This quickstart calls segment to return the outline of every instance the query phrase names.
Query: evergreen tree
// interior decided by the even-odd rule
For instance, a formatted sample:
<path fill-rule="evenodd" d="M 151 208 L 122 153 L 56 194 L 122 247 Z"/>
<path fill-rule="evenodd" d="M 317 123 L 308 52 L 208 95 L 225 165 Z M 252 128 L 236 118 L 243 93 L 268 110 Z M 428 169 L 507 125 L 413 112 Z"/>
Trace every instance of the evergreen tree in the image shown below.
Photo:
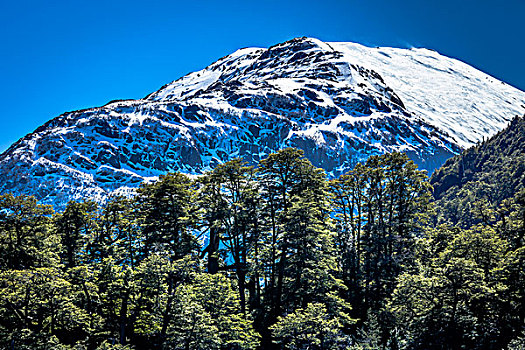
<path fill-rule="evenodd" d="M 337 276 L 339 272 L 334 254 L 335 244 L 335 237 L 332 231 L 328 197 L 328 183 L 322 170 L 314 168 L 310 162 L 305 159 L 301 150 L 285 149 L 262 160 L 258 172 L 262 189 L 261 194 L 263 203 L 261 215 L 262 232 L 261 245 L 265 248 L 261 251 L 259 260 L 262 281 L 264 281 L 261 325 L 260 330 L 263 336 L 263 346 L 269 346 L 270 334 L 266 328 L 277 321 L 277 317 L 292 313 L 298 308 L 305 308 L 309 303 L 322 302 L 329 306 L 328 311 L 332 313 L 345 303 L 337 295 L 343 286 Z"/>
<path fill-rule="evenodd" d="M 50 219 L 51 215 L 53 211 L 51 207 L 38 204 L 34 197 L 24 196 L 18 196 L 16 197 L 10 194 L 0 196 L 0 270 L 15 269 L 24 269 L 34 267 L 43 267 L 56 265 L 58 263 L 57 254 L 60 244 L 56 236 L 53 234 Z"/>
<path fill-rule="evenodd" d="M 108 201 L 101 209 L 98 219 L 99 225 L 92 235 L 87 248 L 92 260 L 99 261 L 111 257 L 120 263 L 125 264 L 131 267 L 135 267 L 141 257 L 140 252 L 142 248 L 142 240 L 139 223 L 139 213 L 137 207 L 133 201 L 129 199 L 121 197 L 112 197 Z"/>
<path fill-rule="evenodd" d="M 0 343 L 3 348 L 13 348 L 25 346 L 29 348 L 44 348 L 51 343 L 74 344 L 88 336 L 92 330 L 89 324 L 89 318 L 85 310 L 77 305 L 79 292 L 67 279 L 67 275 L 59 269 L 52 267 L 37 267 L 26 270 L 10 270 L 0 272 Z"/>
<path fill-rule="evenodd" d="M 428 237 L 419 242 L 417 269 L 405 273 L 400 276 L 389 307 L 403 333 L 401 337 L 403 348 L 416 349 L 473 349 L 502 348 L 513 338 L 502 336 L 503 334 L 516 336 L 516 333 L 508 329 L 509 322 L 520 322 L 520 317 L 514 318 L 521 310 L 509 309 L 504 296 L 508 288 L 500 278 L 502 271 L 501 265 L 508 249 L 508 244 L 496 234 L 492 228 L 480 226 L 467 230 L 450 229 L 442 226 L 430 232 Z M 502 274 L 506 275 L 511 268 L 504 267 L 507 271 Z"/>
<path fill-rule="evenodd" d="M 272 331 L 277 343 L 281 345 L 284 349 L 296 350 L 305 349 L 319 350 L 338 349 L 348 349 L 352 342 L 350 338 L 342 332 L 346 323 L 352 321 L 346 316 L 335 317 L 329 314 L 325 305 L 321 303 L 310 303 L 303 309 L 298 309 L 284 317 L 279 317 L 277 323 L 271 327 Z"/>
<path fill-rule="evenodd" d="M 339 178 L 328 182 L 323 171 L 316 168 L 296 149 L 286 149 L 269 155 L 254 168 L 238 159 L 222 164 L 195 181 L 182 174 L 169 174 L 152 183 L 142 184 L 134 198 L 113 197 L 99 208 L 93 201 L 70 202 L 62 213 L 57 213 L 28 196 L 0 195 L 0 348 L 15 349 L 283 349 L 336 349 L 357 348 L 412 349 L 517 349 L 523 342 L 525 290 L 525 202 L 522 190 L 495 200 L 499 187 L 480 181 L 470 181 L 459 189 L 459 201 L 447 202 L 447 194 L 438 202 L 448 211 L 456 207 L 456 215 L 465 216 L 457 227 L 428 225 L 432 210 L 430 188 L 425 175 L 403 154 L 376 155 Z M 199 238 L 205 242 L 199 254 Z"/>
<path fill-rule="evenodd" d="M 61 254 L 62 260 L 67 268 L 72 268 L 89 259 L 86 255 L 88 252 L 86 248 L 91 239 L 96 229 L 97 223 L 94 219 L 97 213 L 97 203 L 88 200 L 83 202 L 76 202 L 70 201 L 63 212 L 55 215 L 55 228 L 58 235 L 60 236 L 63 250 Z"/>
<path fill-rule="evenodd" d="M 167 252 L 175 260 L 182 258 L 187 254 L 194 253 L 197 247 L 196 237 L 191 233 L 196 223 L 196 206 L 195 191 L 192 179 L 180 173 L 160 175 L 158 182 L 144 184 L 138 189 L 136 198 L 141 216 L 142 230 L 144 242 L 142 255 L 147 256 L 154 252 Z"/>
<path fill-rule="evenodd" d="M 397 276 L 405 269 L 414 264 L 414 246 L 432 212 L 430 203 L 431 191 L 424 172 L 417 170 L 417 166 L 404 154 L 394 153 L 379 156 L 371 156 L 364 165 L 359 164 L 350 172 L 331 182 L 332 201 L 337 231 L 338 263 L 341 268 L 341 276 L 348 290 L 347 299 L 355 307 L 354 316 L 365 320 L 371 309 L 376 313 L 381 314 L 380 310 L 384 307 L 387 298 L 392 292 L 395 286 Z M 383 329 L 385 343 L 388 338 L 389 329 Z M 389 322 L 388 318 L 383 323 L 379 317 L 380 326 Z"/>
<path fill-rule="evenodd" d="M 256 249 L 259 234 L 258 229 L 258 204 L 259 198 L 253 172 L 253 168 L 248 166 L 240 159 L 236 159 L 218 166 L 201 181 L 204 185 L 201 192 L 203 199 L 201 203 L 207 223 L 209 235 L 209 244 L 204 250 L 208 255 L 208 272 L 217 273 L 219 269 L 218 263 L 219 243 L 223 245 L 227 258 L 225 264 L 222 268 L 226 270 L 234 270 L 237 280 L 242 312 L 246 312 L 246 281 L 248 273 L 252 270 L 252 263 L 250 259 Z M 251 299 L 255 299 L 256 291 L 254 287 L 256 281 L 252 276 L 252 282 L 250 290 Z"/>

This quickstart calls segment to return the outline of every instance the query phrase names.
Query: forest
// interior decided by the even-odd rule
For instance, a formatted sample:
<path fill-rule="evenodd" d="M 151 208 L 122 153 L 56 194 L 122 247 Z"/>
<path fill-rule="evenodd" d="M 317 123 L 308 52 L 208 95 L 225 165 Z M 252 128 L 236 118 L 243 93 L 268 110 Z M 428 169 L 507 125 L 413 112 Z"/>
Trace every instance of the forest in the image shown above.
<path fill-rule="evenodd" d="M 435 200 L 430 179 L 403 153 L 374 156 L 337 179 L 328 179 L 323 170 L 314 167 L 298 149 L 287 148 L 269 155 L 253 167 L 238 159 L 219 165 L 203 176 L 191 177 L 178 173 L 163 174 L 157 182 L 143 183 L 133 198 L 113 197 L 101 206 L 88 199 L 69 203 L 61 213 L 39 203 L 33 196 L 0 195 L 0 349 L 387 349 L 523 349 L 525 316 L 525 190 L 518 188 L 490 202 L 486 196 L 477 196 L 475 181 L 457 193 L 461 181 L 440 188 L 439 200 Z M 434 175 L 437 183 L 453 170 L 458 157 Z M 456 195 L 445 195 L 453 187 Z"/>

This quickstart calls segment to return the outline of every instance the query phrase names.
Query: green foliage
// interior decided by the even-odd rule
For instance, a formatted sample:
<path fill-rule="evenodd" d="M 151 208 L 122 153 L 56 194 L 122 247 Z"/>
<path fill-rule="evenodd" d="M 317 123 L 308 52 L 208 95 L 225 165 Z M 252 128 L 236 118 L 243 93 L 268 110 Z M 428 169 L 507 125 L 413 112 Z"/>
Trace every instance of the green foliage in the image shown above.
<path fill-rule="evenodd" d="M 54 214 L 50 207 L 39 205 L 33 197 L 0 195 L 0 347 L 20 349 L 328 349 L 514 349 L 522 346 L 525 320 L 525 193 L 504 187 L 500 196 L 498 184 L 465 169 L 462 179 L 470 179 L 460 186 L 456 183 L 443 190 L 437 207 L 440 216 L 461 226 L 435 226 L 429 220 L 433 214 L 431 188 L 426 177 L 405 155 L 397 153 L 373 157 L 336 180 L 327 181 L 325 173 L 304 158 L 302 151 L 289 148 L 269 155 L 253 168 L 238 158 L 219 166 L 196 180 L 179 173 L 161 176 L 157 182 L 142 184 L 134 198 L 113 197 L 100 207 L 90 200 L 69 203 L 63 212 Z M 495 143 L 515 148 L 517 140 L 511 139 L 478 146 L 468 157 L 494 151 Z M 448 197 L 453 188 L 458 198 L 455 202 Z M 512 135 L 521 135 L 518 120 Z M 482 160 L 473 163 L 491 170 Z M 507 157 L 521 154 L 511 150 Z"/>
<path fill-rule="evenodd" d="M 94 231 L 96 230 L 97 223 L 95 219 L 97 207 L 95 202 L 89 200 L 82 202 L 69 202 L 63 212 L 55 216 L 55 228 L 57 233 L 60 237 L 63 248 L 62 253 L 62 260 L 68 268 L 72 268 L 89 259 L 86 255 L 87 251 L 85 247 Z"/>
<path fill-rule="evenodd" d="M 507 128 L 490 139 L 467 150 L 463 153 L 449 160 L 439 169 L 433 173 L 430 181 L 434 188 L 438 214 L 437 220 L 441 223 L 457 224 L 466 228 L 491 218 L 487 210 L 496 212 L 503 201 L 513 198 L 517 193 L 525 189 L 525 117 L 515 117 Z"/>
<path fill-rule="evenodd" d="M 272 331 L 277 343 L 282 345 L 286 349 L 294 350 L 307 349 L 340 349 L 347 348 L 351 341 L 343 332 L 345 325 L 349 320 L 348 315 L 329 315 L 326 305 L 319 303 L 309 303 L 305 309 L 297 309 L 293 312 L 283 317 L 279 317 L 277 323 L 270 327 Z"/>
<path fill-rule="evenodd" d="M 283 276 L 283 288 L 286 293 L 283 297 L 286 309 L 291 310 L 315 301 L 325 301 L 330 292 L 341 286 L 341 282 L 335 278 L 334 273 L 337 269 L 334 240 L 336 235 L 330 229 L 330 221 L 328 217 L 323 215 L 321 211 L 323 208 L 311 198 L 308 192 L 303 198 L 292 198 L 293 203 L 286 213 L 283 224 L 283 244 L 280 250 L 287 253 L 280 258 L 286 260 Z"/>
<path fill-rule="evenodd" d="M 173 348 L 210 349 L 216 348 L 229 349 L 253 349 L 257 347 L 259 335 L 254 331 L 249 319 L 242 315 L 238 295 L 235 291 L 233 283 L 224 276 L 218 274 L 214 275 L 199 273 L 194 278 L 191 284 L 187 284 L 178 289 L 176 295 L 176 312 L 174 316 L 175 322 L 168 334 L 168 342 Z"/>
<path fill-rule="evenodd" d="M 20 337 L 25 333 L 23 343 L 30 344 L 34 341 L 38 343 L 42 341 L 41 337 L 45 334 L 53 338 L 45 341 L 54 341 L 55 338 L 66 344 L 70 344 L 76 340 L 85 336 L 91 331 L 88 313 L 77 304 L 80 291 L 66 279 L 67 275 L 55 268 L 34 268 L 30 270 L 8 270 L 0 273 L 0 312 L 2 316 L 0 325 L 4 334 L 4 341 Z"/>
<path fill-rule="evenodd" d="M 523 323 L 523 287 L 523 259 L 521 249 L 510 251 L 508 242 L 501 238 L 492 227 L 479 225 L 468 230 L 454 229 L 442 226 L 431 231 L 426 238 L 421 240 L 418 244 L 417 268 L 400 275 L 388 309 L 395 317 L 397 325 L 403 331 L 402 338 L 403 348 L 416 349 L 453 349 L 457 348 L 484 349 L 504 345 L 520 330 Z"/>
<path fill-rule="evenodd" d="M 38 204 L 34 197 L 24 196 L 15 197 L 10 194 L 0 196 L 0 270 L 9 269 L 24 269 L 34 267 L 41 267 L 52 266 L 58 263 L 58 252 L 60 243 L 56 235 L 54 235 L 51 229 L 50 217 L 53 212 L 51 207 Z"/>
<path fill-rule="evenodd" d="M 143 255 L 147 256 L 153 252 L 168 252 L 174 259 L 178 259 L 193 251 L 197 248 L 195 237 L 191 234 L 191 230 L 195 225 L 196 220 L 195 193 L 192 180 L 188 177 L 180 173 L 160 175 L 158 182 L 141 185 L 137 192 L 137 199 L 144 238 Z"/>
<path fill-rule="evenodd" d="M 347 288 L 346 297 L 354 309 L 351 315 L 371 325 L 373 321 L 367 322 L 372 310 L 379 333 L 379 341 L 386 345 L 392 331 L 390 316 L 382 311 L 386 301 L 393 291 L 399 274 L 414 265 L 414 252 L 415 244 L 421 235 L 432 211 L 430 186 L 426 181 L 426 176 L 406 155 L 394 153 L 380 156 L 373 156 L 363 165 L 359 164 L 350 172 L 331 182 L 333 210 L 336 224 L 337 260 L 341 272 L 340 276 Z M 365 334 L 373 331 L 364 327 Z"/>
<path fill-rule="evenodd" d="M 97 347 L 97 350 L 132 350 L 133 348 L 132 346 L 119 344 L 120 343 L 111 343 L 108 341 L 104 341 L 101 345 Z"/>
<path fill-rule="evenodd" d="M 340 272 L 335 252 L 336 244 L 329 207 L 329 189 L 325 174 L 321 169 L 317 169 L 303 157 L 302 151 L 293 149 L 285 149 L 262 160 L 257 172 L 260 185 L 261 204 L 259 224 L 260 230 L 260 252 L 256 260 L 255 268 L 258 273 L 259 279 L 255 281 L 257 290 L 261 291 L 256 310 L 257 320 L 261 320 L 259 329 L 263 336 L 263 346 L 270 346 L 271 335 L 268 327 L 276 322 L 278 317 L 288 314 L 299 308 L 304 308 L 311 303 L 333 304 L 333 308 L 342 307 L 345 300 L 339 297 L 345 288 L 338 276 Z"/>
<path fill-rule="evenodd" d="M 97 228 L 91 235 L 89 244 L 86 248 L 90 255 L 92 260 L 99 261 L 111 257 L 120 263 L 133 267 L 138 263 L 141 257 L 140 253 L 141 247 L 141 239 L 138 215 L 138 208 L 132 200 L 121 197 L 111 197 L 101 211 L 99 215 Z"/>

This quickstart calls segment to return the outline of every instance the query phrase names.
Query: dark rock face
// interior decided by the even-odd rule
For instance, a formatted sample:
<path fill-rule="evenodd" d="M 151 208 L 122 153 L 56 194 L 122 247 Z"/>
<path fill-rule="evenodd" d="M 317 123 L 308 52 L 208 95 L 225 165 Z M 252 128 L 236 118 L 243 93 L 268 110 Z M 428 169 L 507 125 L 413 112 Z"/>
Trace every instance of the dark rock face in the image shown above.
<path fill-rule="evenodd" d="M 102 202 L 111 193 L 128 194 L 142 181 L 150 180 L 164 173 L 177 171 L 190 174 L 201 174 L 218 164 L 239 156 L 253 164 L 283 147 L 300 147 L 315 166 L 324 168 L 330 176 L 336 176 L 349 170 L 358 162 L 366 160 L 370 155 L 394 151 L 404 151 L 419 165 L 430 172 L 461 149 L 446 134 L 408 110 L 401 99 L 376 71 L 346 61 L 344 55 L 329 45 L 314 39 L 299 38 L 264 49 L 244 49 L 217 61 L 204 70 L 189 74 L 141 100 L 115 101 L 101 107 L 67 113 L 48 122 L 16 143 L 0 156 L 0 193 L 10 192 L 36 195 L 40 202 L 54 204 L 58 209 L 71 199 L 91 198 Z"/>

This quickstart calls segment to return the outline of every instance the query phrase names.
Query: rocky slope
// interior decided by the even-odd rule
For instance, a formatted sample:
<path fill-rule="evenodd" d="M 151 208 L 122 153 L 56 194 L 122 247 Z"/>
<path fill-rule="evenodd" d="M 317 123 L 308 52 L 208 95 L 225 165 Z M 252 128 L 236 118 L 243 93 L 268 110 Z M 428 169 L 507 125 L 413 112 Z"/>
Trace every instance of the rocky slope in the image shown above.
<path fill-rule="evenodd" d="M 199 174 L 219 163 L 235 157 L 256 161 L 281 148 L 291 146 L 301 148 L 312 162 L 334 176 L 344 172 L 371 155 L 394 151 L 406 152 L 421 167 L 431 171 L 453 155 L 504 128 L 513 117 L 525 111 L 525 93 L 495 79 L 461 62 L 425 49 L 370 48 L 351 43 L 326 43 L 310 38 L 298 38 L 267 48 L 246 48 L 220 59 L 203 70 L 186 75 L 140 100 L 113 101 L 102 107 L 66 113 L 48 122 L 14 144 L 0 156 L 0 193 L 33 194 L 42 202 L 61 207 L 68 200 L 89 197 L 102 202 L 110 193 L 129 194 L 139 183 L 169 171 Z"/>

